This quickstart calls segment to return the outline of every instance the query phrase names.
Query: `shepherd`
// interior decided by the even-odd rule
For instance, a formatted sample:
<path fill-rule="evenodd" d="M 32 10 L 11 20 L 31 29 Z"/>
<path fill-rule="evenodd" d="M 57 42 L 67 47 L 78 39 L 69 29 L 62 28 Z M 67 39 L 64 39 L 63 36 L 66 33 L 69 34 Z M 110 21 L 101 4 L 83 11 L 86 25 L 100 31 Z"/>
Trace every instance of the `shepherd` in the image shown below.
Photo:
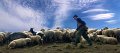
<path fill-rule="evenodd" d="M 30 32 L 34 35 L 36 35 L 36 33 L 33 29 L 35 28 L 30 28 L 29 32 Z"/>
<path fill-rule="evenodd" d="M 88 27 L 87 27 L 85 22 L 79 18 L 77 17 L 79 16 L 75 15 L 73 17 L 74 19 L 77 23 L 77 28 L 75 32 L 75 36 L 74 45 L 76 45 L 81 42 L 80 41 L 81 36 L 83 36 L 83 38 L 87 41 L 88 45 L 88 46 L 92 46 L 92 42 L 90 38 L 88 37 L 87 33 Z"/>

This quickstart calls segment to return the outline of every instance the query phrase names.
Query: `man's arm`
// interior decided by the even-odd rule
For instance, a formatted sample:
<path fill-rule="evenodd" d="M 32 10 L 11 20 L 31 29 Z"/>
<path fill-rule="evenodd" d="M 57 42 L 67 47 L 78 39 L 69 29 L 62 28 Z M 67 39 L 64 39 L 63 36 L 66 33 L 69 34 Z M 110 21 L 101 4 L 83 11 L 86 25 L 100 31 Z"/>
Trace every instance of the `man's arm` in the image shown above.
<path fill-rule="evenodd" d="M 80 30 L 80 26 L 78 26 L 76 30 L 77 32 L 79 28 Z"/>

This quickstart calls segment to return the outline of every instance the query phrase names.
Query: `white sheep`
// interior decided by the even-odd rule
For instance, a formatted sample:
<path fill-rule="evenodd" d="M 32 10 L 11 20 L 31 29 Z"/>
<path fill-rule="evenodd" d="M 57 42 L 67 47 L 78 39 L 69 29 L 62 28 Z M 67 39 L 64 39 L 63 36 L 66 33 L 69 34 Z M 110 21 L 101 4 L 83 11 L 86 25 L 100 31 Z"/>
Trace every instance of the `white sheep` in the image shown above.
<path fill-rule="evenodd" d="M 31 32 L 27 31 L 23 31 L 24 35 L 25 33 L 27 37 L 33 36 L 33 34 Z"/>
<path fill-rule="evenodd" d="M 38 45 L 42 44 L 42 40 L 41 36 L 37 35 L 35 36 L 30 36 L 31 42 L 33 44 L 40 44 Z"/>
<path fill-rule="evenodd" d="M 114 37 L 114 33 L 113 29 L 107 29 L 102 31 L 102 35 L 105 35 L 109 37 Z"/>
<path fill-rule="evenodd" d="M 117 39 L 120 43 L 120 29 L 115 29 L 113 30 L 114 32 L 114 37 L 117 38 Z"/>
<path fill-rule="evenodd" d="M 54 35 L 55 41 L 59 41 L 58 42 L 60 41 L 61 43 L 63 36 L 63 32 L 61 30 L 57 29 L 55 30 L 54 31 Z"/>
<path fill-rule="evenodd" d="M 100 37 L 107 37 L 104 35 L 98 35 L 96 34 L 98 33 L 94 32 L 90 34 L 89 35 L 89 36 L 92 41 L 98 42 L 102 41 L 100 39 Z"/>
<path fill-rule="evenodd" d="M 102 30 L 98 30 L 96 31 L 97 35 L 102 35 Z"/>
<path fill-rule="evenodd" d="M 89 34 L 97 31 L 97 29 L 88 29 L 87 33 L 88 31 L 88 35 Z"/>
<path fill-rule="evenodd" d="M 118 44 L 118 42 L 116 38 L 112 37 L 101 37 L 102 41 L 102 43 L 106 44 L 110 44 L 114 45 Z"/>
<path fill-rule="evenodd" d="M 69 29 L 65 30 L 64 30 L 63 34 L 63 38 L 62 36 L 64 42 L 70 42 L 71 40 L 71 36 L 73 35 Z"/>
<path fill-rule="evenodd" d="M 47 30 L 43 32 L 44 34 L 43 38 L 45 43 L 50 42 L 56 41 L 54 40 L 56 39 L 54 34 L 54 30 Z"/>
<path fill-rule="evenodd" d="M 0 32 L 0 44 L 3 45 L 5 38 L 5 33 L 4 32 Z"/>
<path fill-rule="evenodd" d="M 29 38 L 22 38 L 14 40 L 9 43 L 8 48 L 11 49 L 18 47 L 22 47 L 26 46 L 28 42 L 31 42 L 31 39 Z"/>
<path fill-rule="evenodd" d="M 118 44 L 118 42 L 116 38 L 112 37 L 108 37 L 104 35 L 99 35 L 93 34 L 93 37 L 95 41 L 100 42 L 106 44 Z"/>

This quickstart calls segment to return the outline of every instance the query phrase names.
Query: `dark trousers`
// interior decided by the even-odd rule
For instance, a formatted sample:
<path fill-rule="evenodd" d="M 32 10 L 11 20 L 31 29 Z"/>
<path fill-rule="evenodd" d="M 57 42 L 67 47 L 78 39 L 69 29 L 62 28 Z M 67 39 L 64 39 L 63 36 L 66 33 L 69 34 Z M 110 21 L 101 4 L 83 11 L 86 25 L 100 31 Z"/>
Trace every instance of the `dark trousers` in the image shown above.
<path fill-rule="evenodd" d="M 76 33 L 75 37 L 75 41 L 76 45 L 78 43 L 80 43 L 80 39 L 82 35 L 84 39 L 88 41 L 86 42 L 90 45 L 92 45 L 92 42 L 90 38 L 88 37 L 87 32 L 86 30 L 78 30 Z"/>

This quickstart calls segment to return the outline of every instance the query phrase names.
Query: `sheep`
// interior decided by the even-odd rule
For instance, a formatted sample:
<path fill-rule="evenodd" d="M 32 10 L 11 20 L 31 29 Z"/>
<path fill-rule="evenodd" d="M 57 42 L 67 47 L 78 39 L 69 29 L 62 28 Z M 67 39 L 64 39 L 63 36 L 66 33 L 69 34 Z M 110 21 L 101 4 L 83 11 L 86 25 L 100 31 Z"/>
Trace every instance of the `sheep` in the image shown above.
<path fill-rule="evenodd" d="M 56 42 L 62 42 L 63 38 L 62 40 L 63 36 L 63 32 L 58 29 L 54 30 L 54 37 Z"/>
<path fill-rule="evenodd" d="M 41 37 L 42 39 L 45 35 L 43 31 L 37 31 L 36 35 L 42 36 Z"/>
<path fill-rule="evenodd" d="M 94 33 L 89 34 L 89 36 L 92 41 L 98 42 L 102 41 L 98 38 L 103 37 L 108 37 L 104 35 L 97 35 L 97 32 L 92 32 Z"/>
<path fill-rule="evenodd" d="M 117 38 L 118 42 L 120 42 L 120 29 L 115 29 L 113 30 L 114 32 L 114 37 Z"/>
<path fill-rule="evenodd" d="M 102 31 L 102 35 L 105 35 L 109 37 L 114 37 L 114 31 L 111 29 L 107 29 Z"/>
<path fill-rule="evenodd" d="M 102 30 L 98 30 L 96 31 L 97 35 L 102 35 Z"/>
<path fill-rule="evenodd" d="M 33 34 L 31 32 L 27 31 L 23 31 L 24 34 L 28 37 L 33 36 Z"/>
<path fill-rule="evenodd" d="M 66 29 L 65 31 L 64 29 L 63 36 L 63 40 L 64 42 L 68 42 L 75 41 L 73 40 L 75 37 L 75 32 L 74 34 L 75 30 L 73 29 L 69 30 L 71 29 Z"/>
<path fill-rule="evenodd" d="M 3 45 L 5 37 L 5 36 L 4 32 L 0 32 L 0 45 Z"/>
<path fill-rule="evenodd" d="M 47 30 L 43 32 L 44 34 L 43 38 L 44 42 L 44 43 L 48 43 L 49 42 L 50 43 L 55 41 L 56 39 L 54 33 L 54 31 L 52 30 Z"/>
<path fill-rule="evenodd" d="M 88 35 L 89 34 L 97 31 L 97 29 L 88 29 L 87 33 L 88 31 Z"/>
<path fill-rule="evenodd" d="M 104 35 L 99 35 L 93 34 L 93 37 L 96 42 L 100 42 L 104 44 L 113 44 L 113 45 L 118 43 L 117 39 L 113 37 L 108 37 Z"/>
<path fill-rule="evenodd" d="M 0 45 L 2 45 L 6 43 L 8 43 L 7 40 L 7 39 L 10 33 L 11 35 L 11 32 L 10 32 L 0 32 Z"/>
<path fill-rule="evenodd" d="M 70 38 L 72 38 L 69 36 L 73 34 L 70 34 L 70 30 L 65 30 L 63 33 L 63 38 L 62 36 L 63 42 L 71 42 Z"/>
<path fill-rule="evenodd" d="M 118 44 L 118 42 L 116 38 L 112 37 L 101 37 L 102 41 L 102 43 L 106 44 L 110 44 L 114 45 Z"/>
<path fill-rule="evenodd" d="M 28 38 L 33 35 L 28 35 L 32 33 L 26 32 L 28 33 L 24 32 L 15 32 L 13 33 L 12 33 L 6 38 L 8 42 L 12 41 L 16 39 L 23 38 Z"/>
<path fill-rule="evenodd" d="M 70 30 L 70 40 L 73 41 L 73 39 L 74 39 L 76 34 L 75 33 L 75 29 L 71 29 L 73 30 Z"/>
<path fill-rule="evenodd" d="M 10 42 L 8 46 L 9 49 L 13 49 L 17 47 L 23 47 L 27 45 L 27 43 L 31 42 L 31 39 L 29 38 L 19 38 L 21 39 L 17 39 Z"/>
<path fill-rule="evenodd" d="M 44 40 L 40 37 L 42 36 L 37 35 L 35 36 L 30 36 L 32 46 L 33 45 L 36 44 L 34 45 L 39 44 L 39 45 L 42 44 L 44 43 L 42 41 Z"/>

